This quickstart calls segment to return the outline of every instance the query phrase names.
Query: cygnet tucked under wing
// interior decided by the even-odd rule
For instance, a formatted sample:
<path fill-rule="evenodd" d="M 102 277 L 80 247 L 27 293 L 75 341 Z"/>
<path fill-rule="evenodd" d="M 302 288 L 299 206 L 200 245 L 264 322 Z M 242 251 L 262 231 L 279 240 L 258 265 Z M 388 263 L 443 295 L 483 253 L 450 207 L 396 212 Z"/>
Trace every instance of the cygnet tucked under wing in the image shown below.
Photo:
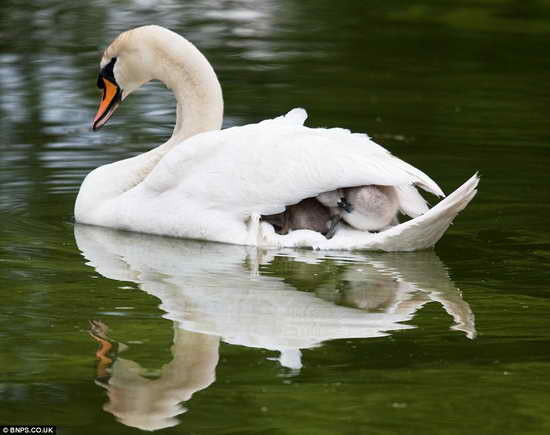
<path fill-rule="evenodd" d="M 325 236 L 330 228 L 330 224 L 331 214 L 328 208 L 324 206 L 314 198 L 306 198 L 298 203 L 287 207 L 283 213 L 271 215 L 263 215 L 262 220 L 270 223 L 275 229 L 278 234 L 287 234 L 291 230 L 305 229 L 319 232 Z"/>
<path fill-rule="evenodd" d="M 353 227 L 360 230 L 375 231 L 381 230 L 391 225 L 396 223 L 396 219 L 399 208 L 399 203 L 397 194 L 394 186 L 367 185 L 344 189 L 344 194 L 347 201 L 353 207 L 350 213 L 344 211 L 341 215 L 346 222 Z"/>

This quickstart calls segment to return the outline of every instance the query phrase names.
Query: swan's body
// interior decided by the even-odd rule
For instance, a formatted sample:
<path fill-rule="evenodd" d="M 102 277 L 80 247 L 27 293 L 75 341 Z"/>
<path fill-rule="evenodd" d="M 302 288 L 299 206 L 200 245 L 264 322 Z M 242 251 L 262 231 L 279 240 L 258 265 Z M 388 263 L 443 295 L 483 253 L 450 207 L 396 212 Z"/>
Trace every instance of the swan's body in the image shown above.
<path fill-rule="evenodd" d="M 284 116 L 254 124 L 221 130 L 223 103 L 220 85 L 209 63 L 193 45 L 177 34 L 158 26 L 146 26 L 123 33 L 107 49 L 102 60 L 100 78 L 104 88 L 104 99 L 94 121 L 94 129 L 102 126 L 115 110 L 119 101 L 150 79 L 159 79 L 175 92 L 177 102 L 177 121 L 172 137 L 164 144 L 141 155 L 99 167 L 90 173 L 83 182 L 75 206 L 75 217 L 78 222 L 155 234 L 263 246 L 298 246 L 339 249 L 366 249 L 411 250 L 432 246 L 440 237 L 454 217 L 475 194 L 476 177 L 462 187 L 462 194 L 443 201 L 430 211 L 416 186 L 439 196 L 444 195 L 436 183 L 424 173 L 394 156 L 362 134 L 354 134 L 342 129 L 316 129 L 303 126 L 307 115 L 303 109 L 294 109 Z M 304 230 L 282 235 L 276 234 L 270 224 L 260 221 L 260 216 L 282 213 L 288 206 L 329 191 L 363 185 L 393 186 L 402 212 L 417 218 L 376 235 L 342 227 L 330 241 L 317 232 Z"/>

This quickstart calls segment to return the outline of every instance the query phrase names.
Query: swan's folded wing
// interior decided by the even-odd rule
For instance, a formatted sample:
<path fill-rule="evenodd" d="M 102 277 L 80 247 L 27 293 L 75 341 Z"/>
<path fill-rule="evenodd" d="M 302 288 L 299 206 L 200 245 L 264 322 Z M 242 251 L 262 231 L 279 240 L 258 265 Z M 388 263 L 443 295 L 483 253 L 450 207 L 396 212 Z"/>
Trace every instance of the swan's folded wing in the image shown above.
<path fill-rule="evenodd" d="M 341 187 L 369 184 L 405 186 L 417 185 L 435 194 L 444 195 L 438 185 L 424 173 L 390 154 L 387 150 L 371 141 L 366 135 L 354 134 L 342 129 L 311 129 L 301 125 L 299 114 L 293 111 L 296 116 L 287 116 L 250 125 L 201 134 L 186 140 L 165 156 L 145 181 L 147 188 L 159 193 L 166 193 L 175 200 L 178 196 L 199 202 L 202 206 L 210 209 L 216 208 L 244 215 L 255 213 L 267 214 L 281 212 L 286 205 L 298 203 L 301 199 Z"/>

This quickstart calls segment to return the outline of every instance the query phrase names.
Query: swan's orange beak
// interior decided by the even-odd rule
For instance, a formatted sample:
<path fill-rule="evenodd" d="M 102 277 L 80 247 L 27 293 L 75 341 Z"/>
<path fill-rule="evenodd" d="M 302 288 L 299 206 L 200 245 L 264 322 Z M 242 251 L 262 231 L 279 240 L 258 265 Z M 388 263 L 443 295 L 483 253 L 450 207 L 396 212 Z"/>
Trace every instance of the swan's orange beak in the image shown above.
<path fill-rule="evenodd" d="M 99 107 L 92 124 L 92 130 L 97 130 L 104 125 L 116 110 L 121 101 L 121 91 L 117 84 L 104 77 L 99 77 L 98 84 L 103 90 L 103 92 Z"/>

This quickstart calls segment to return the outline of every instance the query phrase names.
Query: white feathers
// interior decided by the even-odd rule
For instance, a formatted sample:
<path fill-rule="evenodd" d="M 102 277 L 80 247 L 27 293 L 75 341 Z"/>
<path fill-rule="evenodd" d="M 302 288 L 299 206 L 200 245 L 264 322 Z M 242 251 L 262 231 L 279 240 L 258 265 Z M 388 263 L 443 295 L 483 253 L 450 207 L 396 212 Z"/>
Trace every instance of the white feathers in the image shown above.
<path fill-rule="evenodd" d="M 395 187 L 401 212 L 411 217 L 416 217 L 423 214 L 429 210 L 426 200 L 422 197 L 416 188 L 412 185 L 400 185 Z"/>
<path fill-rule="evenodd" d="M 308 115 L 305 109 L 301 108 L 295 108 L 290 110 L 287 114 L 275 119 L 278 120 L 283 120 L 296 125 L 304 125 Z"/>

